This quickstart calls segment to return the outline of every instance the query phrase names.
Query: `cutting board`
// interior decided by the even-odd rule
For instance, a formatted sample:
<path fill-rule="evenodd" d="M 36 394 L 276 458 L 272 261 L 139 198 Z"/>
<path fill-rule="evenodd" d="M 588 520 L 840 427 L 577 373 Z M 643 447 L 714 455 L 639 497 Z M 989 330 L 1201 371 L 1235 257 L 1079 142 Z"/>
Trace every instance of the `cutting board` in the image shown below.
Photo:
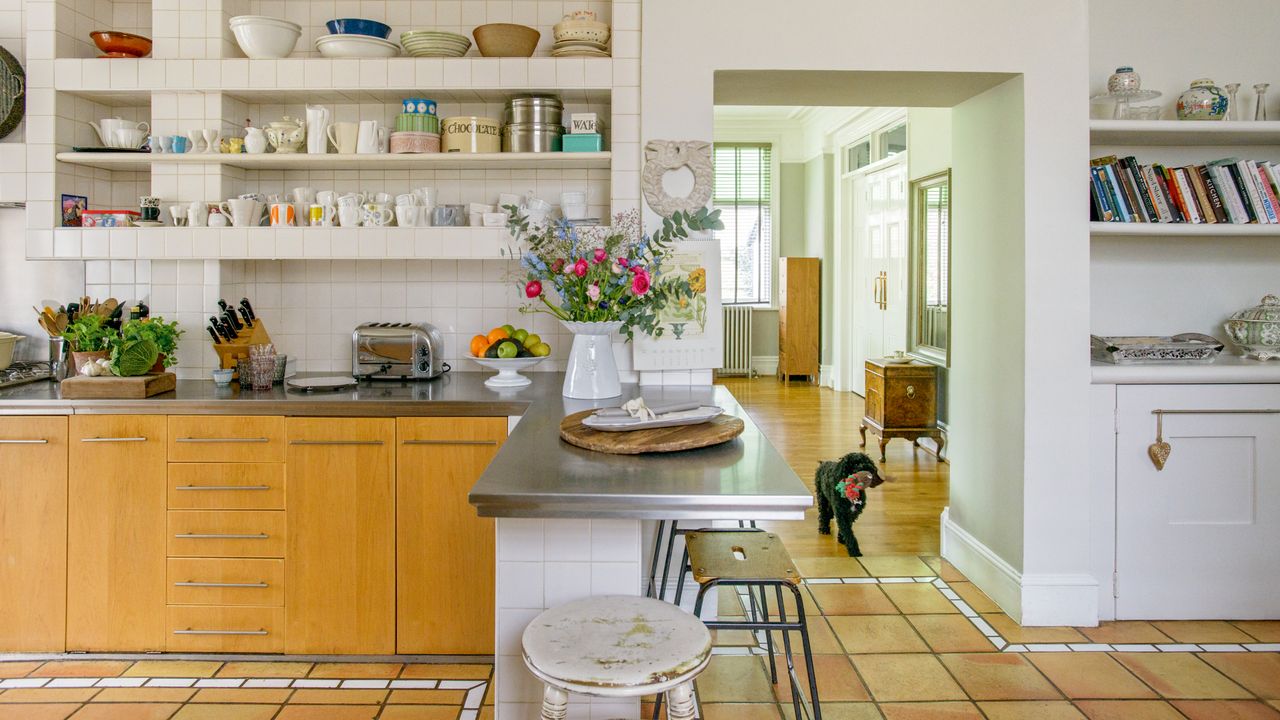
<path fill-rule="evenodd" d="M 168 372 L 130 377 L 102 376 L 95 377 L 81 376 L 70 377 L 61 382 L 61 396 L 65 399 L 141 399 L 174 390 L 176 386 L 176 375 Z"/>
<path fill-rule="evenodd" d="M 614 454 L 634 454 L 672 452 L 694 449 L 720 444 L 733 439 L 745 431 L 742 419 L 729 415 L 721 415 L 706 423 L 701 424 L 639 430 L 624 432 L 603 432 L 586 427 L 581 421 L 596 411 L 588 410 L 565 416 L 560 425 L 560 437 L 570 444 L 593 451 Z"/>

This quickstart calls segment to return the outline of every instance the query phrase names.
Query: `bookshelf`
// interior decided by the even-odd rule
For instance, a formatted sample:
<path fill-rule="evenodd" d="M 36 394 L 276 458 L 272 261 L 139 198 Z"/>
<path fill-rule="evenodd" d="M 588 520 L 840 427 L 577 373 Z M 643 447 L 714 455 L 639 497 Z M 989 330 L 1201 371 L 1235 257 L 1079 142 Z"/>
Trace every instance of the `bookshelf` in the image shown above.
<path fill-rule="evenodd" d="M 1156 146 L 1241 146 L 1280 145 L 1280 121 L 1188 121 L 1166 120 L 1145 121 L 1123 120 L 1091 120 L 1090 125 L 1091 145 Z"/>
<path fill-rule="evenodd" d="M 1280 225 L 1272 224 L 1265 225 L 1251 224 L 1190 224 L 1103 222 L 1089 222 L 1090 232 L 1092 237 L 1120 237 L 1131 236 L 1154 237 L 1280 237 Z"/>

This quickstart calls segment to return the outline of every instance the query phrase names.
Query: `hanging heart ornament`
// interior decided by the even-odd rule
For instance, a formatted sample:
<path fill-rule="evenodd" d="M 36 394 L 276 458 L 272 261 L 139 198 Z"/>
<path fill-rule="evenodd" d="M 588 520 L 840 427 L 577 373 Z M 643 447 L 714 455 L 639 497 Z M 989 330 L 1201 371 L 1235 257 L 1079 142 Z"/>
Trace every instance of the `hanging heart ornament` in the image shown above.
<path fill-rule="evenodd" d="M 1157 471 L 1162 471 L 1171 453 L 1172 448 L 1170 444 L 1164 441 L 1162 433 L 1162 413 L 1157 412 L 1157 434 L 1156 441 L 1148 447 L 1148 453 L 1151 460 Z"/>

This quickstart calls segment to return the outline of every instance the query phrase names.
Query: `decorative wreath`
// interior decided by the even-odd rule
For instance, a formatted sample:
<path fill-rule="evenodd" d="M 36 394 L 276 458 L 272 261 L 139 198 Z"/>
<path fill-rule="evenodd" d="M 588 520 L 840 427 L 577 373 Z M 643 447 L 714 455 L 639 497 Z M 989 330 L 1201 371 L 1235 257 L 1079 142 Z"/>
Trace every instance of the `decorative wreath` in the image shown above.
<path fill-rule="evenodd" d="M 865 491 L 871 476 L 866 471 L 853 474 L 836 484 L 836 491 L 845 496 L 855 508 L 865 502 Z"/>
<path fill-rule="evenodd" d="M 654 140 L 645 145 L 645 164 L 641 177 L 641 189 L 647 203 L 654 212 L 663 217 L 669 217 L 678 211 L 693 212 L 706 206 L 711 199 L 714 185 L 711 143 L 700 141 L 680 141 Z M 692 190 L 684 197 L 674 198 L 667 194 L 663 186 L 663 177 L 669 172 L 686 166 L 693 174 L 694 182 Z"/>

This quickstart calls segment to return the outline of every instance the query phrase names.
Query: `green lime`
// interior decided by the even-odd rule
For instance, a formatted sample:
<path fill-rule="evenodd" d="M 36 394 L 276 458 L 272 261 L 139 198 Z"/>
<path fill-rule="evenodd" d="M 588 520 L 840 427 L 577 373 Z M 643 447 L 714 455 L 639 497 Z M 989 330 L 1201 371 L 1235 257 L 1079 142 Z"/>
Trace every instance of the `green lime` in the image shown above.
<path fill-rule="evenodd" d="M 507 333 L 508 337 L 509 336 L 513 335 L 516 331 L 515 327 L 509 324 L 506 324 L 500 327 Z"/>
<path fill-rule="evenodd" d="M 497 352 L 498 357 L 502 359 L 510 359 L 515 357 L 518 353 L 518 348 L 516 344 L 509 342 L 502 342 L 499 346 Z"/>
<path fill-rule="evenodd" d="M 524 329 L 516 329 L 511 335 L 514 339 L 526 344 L 527 339 L 529 335 L 528 331 Z"/>
<path fill-rule="evenodd" d="M 535 357 L 546 357 L 551 353 L 551 349 L 549 345 L 545 343 L 539 342 L 539 343 L 528 348 Z"/>

